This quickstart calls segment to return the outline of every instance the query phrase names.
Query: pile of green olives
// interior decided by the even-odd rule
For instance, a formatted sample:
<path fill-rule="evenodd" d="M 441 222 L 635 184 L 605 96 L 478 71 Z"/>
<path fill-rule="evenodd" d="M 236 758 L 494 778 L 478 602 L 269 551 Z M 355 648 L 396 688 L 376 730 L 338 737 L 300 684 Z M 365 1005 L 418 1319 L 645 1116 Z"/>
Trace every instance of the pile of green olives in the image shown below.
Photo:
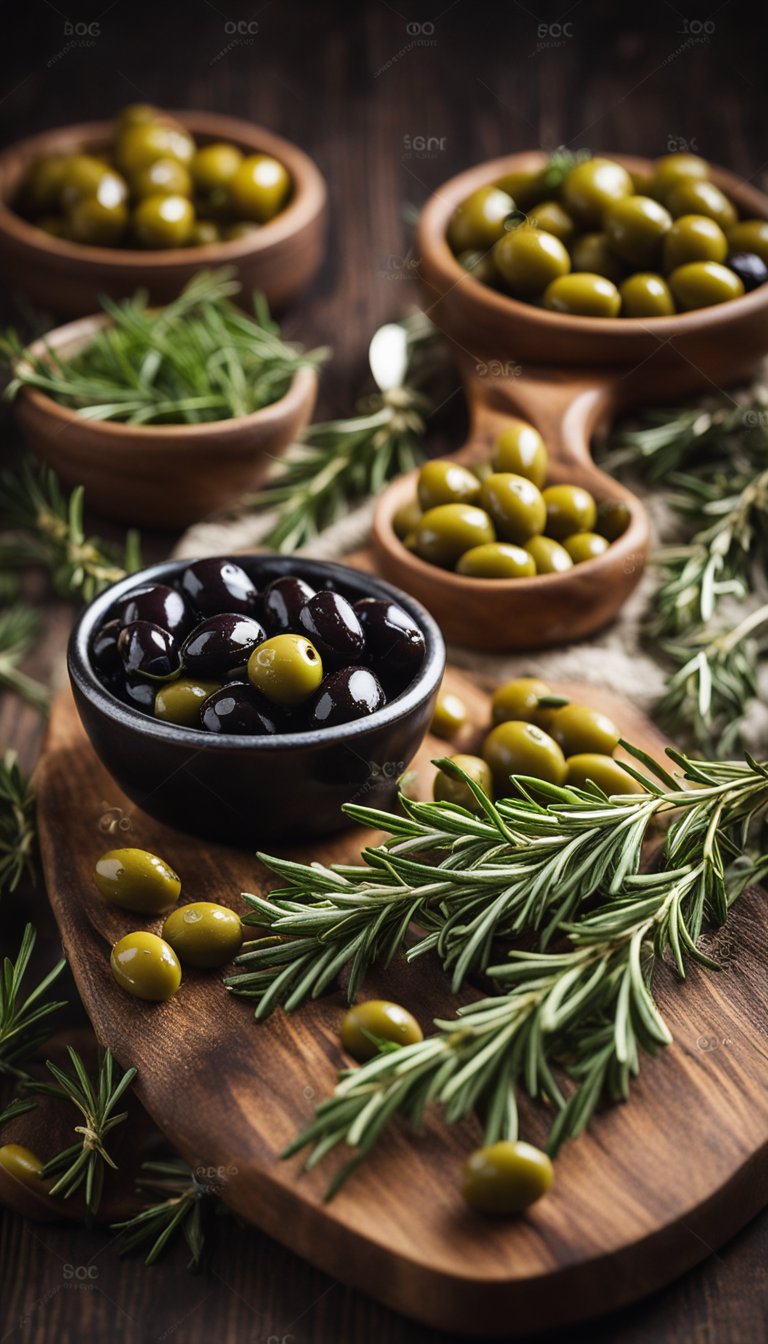
<path fill-rule="evenodd" d="M 156 107 L 136 103 L 123 109 L 114 120 L 112 139 L 102 150 L 43 156 L 31 164 L 22 182 L 17 201 L 19 213 L 53 236 L 91 246 L 163 249 L 205 245 L 240 238 L 269 222 L 285 207 L 291 195 L 292 181 L 285 166 L 267 153 L 245 154 L 232 143 L 219 142 L 200 145 L 179 121 Z"/>
<path fill-rule="evenodd" d="M 349 601 L 339 590 L 317 590 L 296 574 L 277 577 L 259 593 L 245 570 L 233 560 L 213 558 L 196 561 L 184 570 L 176 587 L 154 582 L 135 587 L 117 601 L 91 642 L 91 662 L 101 682 L 122 701 L 168 724 L 209 733 L 261 736 L 328 728 L 370 716 L 406 689 L 419 672 L 426 648 L 422 630 L 403 608 L 388 599 L 369 597 Z"/>
<path fill-rule="evenodd" d="M 431 460 L 419 471 L 416 498 L 402 506 L 393 517 L 393 528 L 406 547 L 423 560 L 469 578 L 516 579 L 562 573 L 601 554 L 625 531 L 631 518 L 627 505 L 610 499 L 598 503 L 587 490 L 576 484 L 559 483 L 547 486 L 548 456 L 544 441 L 534 426 L 512 419 L 495 441 L 490 461 L 470 467 L 448 460 Z"/>
<path fill-rule="evenodd" d="M 738 297 L 768 281 L 768 219 L 740 219 L 734 203 L 710 179 L 709 164 L 695 154 L 673 153 L 656 160 L 650 175 L 633 175 L 619 163 L 603 157 L 579 157 L 565 172 L 553 172 L 551 165 L 537 171 L 515 171 L 472 192 L 453 212 L 446 238 L 461 265 L 476 279 L 506 294 L 559 313 L 591 317 L 649 319 L 706 307 Z"/>
<path fill-rule="evenodd" d="M 547 683 L 536 677 L 521 677 L 501 685 L 492 697 L 492 726 L 484 737 L 478 754 L 460 753 L 448 758 L 489 798 L 497 799 L 509 795 L 511 775 L 524 775 L 553 785 L 587 790 L 594 785 L 607 796 L 642 792 L 642 786 L 614 757 L 621 733 L 608 715 L 554 693 Z M 439 769 L 433 784 L 434 801 L 447 802 L 480 814 L 483 804 L 464 778 L 449 770 Z"/>

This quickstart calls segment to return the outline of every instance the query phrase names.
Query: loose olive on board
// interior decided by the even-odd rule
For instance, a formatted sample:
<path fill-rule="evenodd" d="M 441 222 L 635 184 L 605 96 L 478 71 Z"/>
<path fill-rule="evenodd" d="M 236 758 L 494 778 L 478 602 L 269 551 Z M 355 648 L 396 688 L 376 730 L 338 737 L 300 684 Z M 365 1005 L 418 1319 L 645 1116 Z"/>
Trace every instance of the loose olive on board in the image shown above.
<path fill-rule="evenodd" d="M 415 1044 L 423 1039 L 423 1033 L 416 1019 L 408 1010 L 397 1004 L 386 1000 L 369 1000 L 355 1005 L 348 1010 L 342 1022 L 340 1034 L 343 1048 L 359 1062 L 365 1062 L 379 1054 L 379 1041 L 389 1042 L 401 1046 Z"/>
<path fill-rule="evenodd" d="M 449 504 L 436 507 L 423 514 L 416 530 L 414 544 L 417 555 L 433 564 L 451 568 L 465 551 L 473 547 L 495 541 L 496 535 L 491 519 L 485 511 L 472 505 Z"/>
<path fill-rule="evenodd" d="M 546 515 L 546 533 L 556 540 L 562 540 L 576 532 L 593 530 L 596 521 L 597 510 L 595 501 L 591 494 L 580 486 L 563 484 L 548 487 L 542 494 Z"/>
<path fill-rule="evenodd" d="M 572 568 L 573 562 L 569 554 L 560 543 L 551 538 L 541 535 L 530 538 L 525 544 L 525 549 L 533 558 L 536 568 L 536 573 L 541 575 L 546 574 L 563 573 Z"/>
<path fill-rule="evenodd" d="M 423 512 L 440 505 L 452 503 L 476 503 L 480 487 L 477 477 L 469 470 L 460 464 L 441 460 L 434 460 L 424 464 L 419 473 L 417 491 L 418 504 Z"/>
<path fill-rule="evenodd" d="M 608 550 L 609 544 L 605 537 L 590 531 L 581 531 L 563 539 L 562 543 L 574 564 L 578 565 L 598 557 Z"/>
<path fill-rule="evenodd" d="M 554 1167 L 546 1153 L 525 1142 L 504 1140 L 475 1150 L 466 1161 L 462 1177 L 462 1194 L 470 1208 L 480 1213 L 500 1216 L 516 1214 L 531 1206 L 549 1190 L 554 1178 Z"/>
<path fill-rule="evenodd" d="M 243 943 L 243 929 L 239 916 L 229 908 L 214 902 L 201 901 L 182 906 L 172 912 L 163 923 L 162 936 L 181 962 L 197 968 L 213 969 L 224 965 L 236 955 Z"/>
<path fill-rule="evenodd" d="M 523 547 L 506 542 L 494 542 L 475 547 L 463 553 L 456 565 L 456 572 L 465 576 L 481 578 L 516 579 L 534 577 L 537 571 L 534 559 Z"/>
<path fill-rule="evenodd" d="M 151 1001 L 168 1001 L 177 991 L 181 982 L 181 969 L 177 955 L 165 940 L 150 932 L 138 931 L 126 935 L 115 944 L 111 952 L 110 963 L 112 974 L 119 987 L 135 997 Z"/>
<path fill-rule="evenodd" d="M 531 677 L 519 677 L 504 683 L 495 690 L 492 699 L 492 721 L 494 725 L 508 721 L 517 721 L 532 722 L 531 716 L 537 709 L 540 699 L 550 696 L 551 690 L 547 683 L 539 678 Z"/>
<path fill-rule="evenodd" d="M 154 705 L 155 717 L 165 722 L 187 727 L 199 727 L 201 722 L 201 710 L 205 702 L 219 687 L 219 683 L 215 681 L 203 681 L 188 677 L 181 677 L 160 687 L 155 694 Z"/>
<path fill-rule="evenodd" d="M 566 778 L 566 764 L 564 755 L 558 743 L 544 731 L 531 723 L 519 721 L 505 721 L 493 728 L 483 742 L 482 755 L 491 770 L 496 791 L 503 796 L 510 793 L 510 775 L 526 775 L 560 786 Z"/>
<path fill-rule="evenodd" d="M 714 262 L 692 262 L 675 269 L 669 277 L 669 286 L 679 308 L 688 311 L 719 304 L 743 295 L 744 287 L 738 276 L 726 267 Z"/>
<path fill-rule="evenodd" d="M 299 634 L 286 633 L 270 638 L 255 648 L 248 661 L 248 677 L 253 687 L 273 703 L 285 708 L 292 708 L 301 704 L 316 692 L 323 680 L 323 664 L 319 653 L 310 640 Z"/>
<path fill-rule="evenodd" d="M 572 272 L 551 282 L 544 294 L 544 308 L 567 315 L 607 318 L 619 316 L 621 304 L 619 292 L 613 282 L 603 276 L 596 274 Z"/>
<path fill-rule="evenodd" d="M 521 298 L 535 297 L 543 293 L 549 283 L 570 270 L 571 263 L 568 252 L 563 243 L 554 235 L 523 225 L 504 234 L 495 245 L 493 253 L 494 261 L 506 287 L 513 296 Z"/>
<path fill-rule="evenodd" d="M 563 183 L 562 194 L 566 208 L 578 219 L 582 226 L 594 228 L 600 225 L 607 207 L 633 193 L 632 178 L 624 167 L 606 158 L 595 157 L 575 165 L 567 174 Z"/>
<path fill-rule="evenodd" d="M 431 733 L 443 739 L 451 740 L 467 722 L 468 716 L 467 707 L 460 697 L 453 693 L 442 690 L 438 695 L 433 714 L 430 729 Z"/>
<path fill-rule="evenodd" d="M 552 734 L 566 757 L 588 753 L 612 756 L 619 742 L 619 731 L 611 719 L 600 711 L 579 704 L 568 704 L 558 710 L 553 719 Z"/>
<path fill-rule="evenodd" d="M 643 788 L 623 767 L 621 763 L 608 756 L 595 753 L 580 753 L 566 758 L 567 772 L 566 785 L 586 789 L 589 782 L 595 785 L 609 796 L 619 794 L 632 794 L 644 792 Z"/>
<path fill-rule="evenodd" d="M 309 713 L 309 728 L 330 727 L 364 718 L 383 708 L 386 703 L 386 695 L 380 682 L 373 672 L 365 667 L 345 667 L 326 676 L 321 684 Z"/>
<path fill-rule="evenodd" d="M 538 489 L 542 489 L 546 480 L 548 467 L 548 455 L 544 441 L 540 433 L 532 426 L 522 421 L 513 421 L 497 435 L 492 454 L 491 461 L 494 472 L 511 473 L 524 477 L 531 481 Z"/>
<path fill-rule="evenodd" d="M 99 892 L 108 904 L 139 914 L 156 915 L 165 913 L 178 901 L 181 891 L 181 880 L 172 868 L 160 857 L 143 849 L 128 847 L 108 851 L 97 861 L 94 872 L 94 879 Z"/>
<path fill-rule="evenodd" d="M 640 269 L 654 270 L 661 255 L 663 239 L 672 225 L 672 217 L 660 203 L 650 197 L 628 196 L 611 205 L 606 211 L 604 225 L 609 246 L 623 262 Z"/>
<path fill-rule="evenodd" d="M 452 778 L 442 768 L 437 771 L 433 785 L 433 797 L 435 801 L 451 803 L 476 813 L 482 813 L 482 805 L 465 781 Z M 459 766 L 489 798 L 492 794 L 493 783 L 490 768 L 482 758 L 469 754 L 456 754 L 449 759 Z"/>
<path fill-rule="evenodd" d="M 660 275 L 649 272 L 637 272 L 622 282 L 619 288 L 622 316 L 629 318 L 638 318 L 661 317 L 672 315 L 675 311 L 674 300 L 665 279 Z"/>
<path fill-rule="evenodd" d="M 493 523 L 499 538 L 517 545 L 523 545 L 530 537 L 543 531 L 546 519 L 546 506 L 541 493 L 529 478 L 510 472 L 494 473 L 481 484 L 480 501 Z"/>
<path fill-rule="evenodd" d="M 448 239 L 453 250 L 458 253 L 478 249 L 486 251 L 503 235 L 505 221 L 515 209 L 515 203 L 506 192 L 497 187 L 490 185 L 478 189 L 456 207 L 448 226 Z"/>
<path fill-rule="evenodd" d="M 11 1143 L 0 1146 L 0 1168 L 9 1176 L 34 1190 L 43 1193 L 45 1188 L 42 1178 L 42 1174 L 45 1164 L 34 1152 L 24 1145 Z"/>

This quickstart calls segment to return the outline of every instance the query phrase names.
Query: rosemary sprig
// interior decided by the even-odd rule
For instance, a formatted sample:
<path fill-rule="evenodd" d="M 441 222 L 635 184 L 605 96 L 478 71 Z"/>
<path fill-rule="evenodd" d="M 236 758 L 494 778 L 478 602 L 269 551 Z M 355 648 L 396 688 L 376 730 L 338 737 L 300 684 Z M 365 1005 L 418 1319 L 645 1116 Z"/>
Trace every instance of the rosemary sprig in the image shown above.
<path fill-rule="evenodd" d="M 139 1178 L 137 1185 L 140 1190 L 160 1198 L 132 1218 L 112 1225 L 113 1230 L 120 1232 L 120 1254 L 126 1254 L 138 1248 L 148 1248 L 144 1263 L 150 1265 L 158 1259 L 178 1233 L 182 1234 L 191 1253 L 190 1269 L 199 1267 L 204 1247 L 206 1216 L 218 1202 L 216 1196 L 198 1181 L 192 1169 L 181 1159 L 170 1159 L 163 1162 L 144 1162 L 141 1169 L 146 1175 Z"/>
<path fill-rule="evenodd" d="M 20 770 L 16 753 L 9 749 L 0 761 L 0 893 L 15 890 L 25 872 L 34 880 L 36 865 L 36 841 L 35 796 L 29 781 L 25 779 Z M 0 616 L 0 631 L 2 628 L 2 616 Z"/>
<path fill-rule="evenodd" d="M 0 1108 L 0 1128 L 14 1119 L 35 1109 L 37 1103 L 27 1100 L 15 1099 L 3 1108 Z"/>
<path fill-rule="evenodd" d="M 50 693 L 47 687 L 21 670 L 20 665 L 38 638 L 40 631 L 40 622 L 36 612 L 31 607 L 19 603 L 0 611 L 0 685 L 22 697 L 41 713 L 47 714 L 50 702 Z"/>
<path fill-rule="evenodd" d="M 15 962 L 6 956 L 0 978 L 0 1074 L 6 1074 L 24 1082 L 30 1079 L 23 1066 L 47 1038 L 47 1030 L 39 1028 L 41 1023 L 52 1013 L 65 1006 L 64 1001 L 52 1001 L 45 998 L 47 991 L 61 973 L 66 963 L 61 958 L 26 997 L 23 992 L 23 982 L 27 972 L 36 940 L 36 932 L 31 924 L 27 924 Z"/>
<path fill-rule="evenodd" d="M 62 1100 L 69 1100 L 82 1116 L 83 1123 L 74 1127 L 79 1139 L 46 1163 L 42 1173 L 44 1177 L 57 1177 L 49 1192 L 53 1196 L 60 1194 L 67 1199 L 83 1186 L 86 1206 L 91 1215 L 96 1213 L 100 1203 L 106 1166 L 116 1170 L 116 1166 L 104 1144 L 109 1133 L 126 1119 L 127 1112 L 114 1113 L 117 1104 L 135 1078 L 137 1070 L 132 1068 L 116 1076 L 110 1051 L 106 1049 L 97 1068 L 95 1081 L 91 1079 L 79 1055 L 72 1047 L 67 1047 L 74 1073 L 69 1074 L 49 1060 L 46 1066 L 56 1082 L 31 1084 L 32 1090 Z"/>

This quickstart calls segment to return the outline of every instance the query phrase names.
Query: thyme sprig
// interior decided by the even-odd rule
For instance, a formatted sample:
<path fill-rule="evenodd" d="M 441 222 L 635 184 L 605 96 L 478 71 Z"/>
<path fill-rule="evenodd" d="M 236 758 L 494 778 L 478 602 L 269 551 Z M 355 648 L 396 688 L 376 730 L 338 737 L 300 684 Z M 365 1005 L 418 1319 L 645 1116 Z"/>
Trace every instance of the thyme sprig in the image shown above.
<path fill-rule="evenodd" d="M 36 847 L 37 843 L 35 801 L 34 792 L 28 780 L 22 774 L 15 751 L 8 750 L 0 761 L 0 893 L 15 890 L 25 872 L 34 880 L 36 868 Z"/>
<path fill-rule="evenodd" d="M 205 1226 L 208 1214 L 219 1207 L 217 1196 L 198 1180 L 190 1167 L 181 1159 L 173 1158 L 165 1161 L 146 1162 L 141 1165 L 143 1174 L 136 1183 L 140 1191 L 155 1197 L 155 1201 L 132 1218 L 112 1225 L 113 1230 L 120 1232 L 120 1254 L 126 1254 L 138 1248 L 148 1248 L 145 1259 L 147 1265 L 154 1263 L 178 1234 L 182 1235 L 191 1253 L 189 1268 L 197 1268 L 200 1264 L 205 1242 Z"/>
<path fill-rule="evenodd" d="M 8 1075 L 24 1083 L 29 1081 L 30 1076 L 24 1067 L 47 1038 L 48 1032 L 42 1025 L 51 1014 L 65 1006 L 64 1001 L 52 1001 L 46 997 L 48 990 L 61 973 L 66 963 L 61 958 L 30 992 L 25 992 L 23 983 L 27 974 L 37 935 L 32 925 L 27 923 L 15 962 L 6 956 L 0 977 L 0 1074 Z"/>

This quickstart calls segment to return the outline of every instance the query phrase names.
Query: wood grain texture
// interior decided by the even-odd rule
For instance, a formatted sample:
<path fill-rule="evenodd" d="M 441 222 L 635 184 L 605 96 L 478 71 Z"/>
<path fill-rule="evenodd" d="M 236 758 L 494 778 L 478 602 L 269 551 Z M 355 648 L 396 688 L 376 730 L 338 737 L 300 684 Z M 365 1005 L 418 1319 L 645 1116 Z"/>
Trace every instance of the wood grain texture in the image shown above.
<path fill-rule="evenodd" d="M 498 1224 L 474 1216 L 463 1207 L 456 1187 L 460 1163 L 481 1135 L 474 1120 L 447 1129 L 433 1114 L 420 1136 L 396 1126 L 331 1205 L 322 1203 L 328 1170 L 299 1175 L 299 1162 L 280 1163 L 279 1152 L 311 1115 L 313 1099 L 328 1092 L 342 1058 L 336 1041 L 343 999 L 334 993 L 290 1016 L 280 1013 L 256 1027 L 248 1003 L 225 994 L 218 976 L 189 973 L 177 998 L 165 1005 L 147 1005 L 121 993 L 110 977 L 108 947 L 139 921 L 104 906 L 92 888 L 92 865 L 105 844 L 98 820 L 115 807 L 131 820 L 131 841 L 161 854 L 181 873 L 187 899 L 216 899 L 240 909 L 237 892 L 271 885 L 248 853 L 192 841 L 151 821 L 120 796 L 88 746 L 70 700 L 64 694 L 57 703 L 38 777 L 42 847 L 48 890 L 79 991 L 98 1035 L 124 1065 L 139 1068 L 138 1095 L 152 1118 L 192 1165 L 215 1170 L 227 1205 L 326 1271 L 430 1326 L 472 1334 L 481 1313 L 488 1334 L 511 1337 L 570 1323 L 594 1314 L 597 1294 L 604 1310 L 625 1304 L 667 1282 L 740 1227 L 768 1197 L 768 1098 L 762 1085 L 768 1054 L 764 1035 L 765 985 L 760 969 L 765 937 L 749 899 L 736 919 L 740 961 L 717 977 L 693 973 L 684 990 L 662 974 L 658 994 L 676 1041 L 657 1061 L 646 1061 L 630 1105 L 605 1110 L 589 1135 L 567 1147 L 558 1160 L 555 1192 L 520 1220 Z M 406 1003 L 425 1024 L 456 1006 L 437 964 L 425 962 L 370 975 L 365 991 Z M 659 754 L 662 740 L 637 712 L 604 694 L 565 685 L 562 689 L 613 714 L 627 736 Z M 320 861 L 352 860 L 365 836 L 356 829 L 310 851 Z M 474 725 L 488 723 L 488 698 L 458 673 L 446 683 L 468 703 Z M 419 793 L 430 789 L 430 759 L 446 747 L 430 738 L 417 759 Z M 521 1131 L 535 1142 L 543 1136 L 542 1117 L 526 1107 Z"/>

